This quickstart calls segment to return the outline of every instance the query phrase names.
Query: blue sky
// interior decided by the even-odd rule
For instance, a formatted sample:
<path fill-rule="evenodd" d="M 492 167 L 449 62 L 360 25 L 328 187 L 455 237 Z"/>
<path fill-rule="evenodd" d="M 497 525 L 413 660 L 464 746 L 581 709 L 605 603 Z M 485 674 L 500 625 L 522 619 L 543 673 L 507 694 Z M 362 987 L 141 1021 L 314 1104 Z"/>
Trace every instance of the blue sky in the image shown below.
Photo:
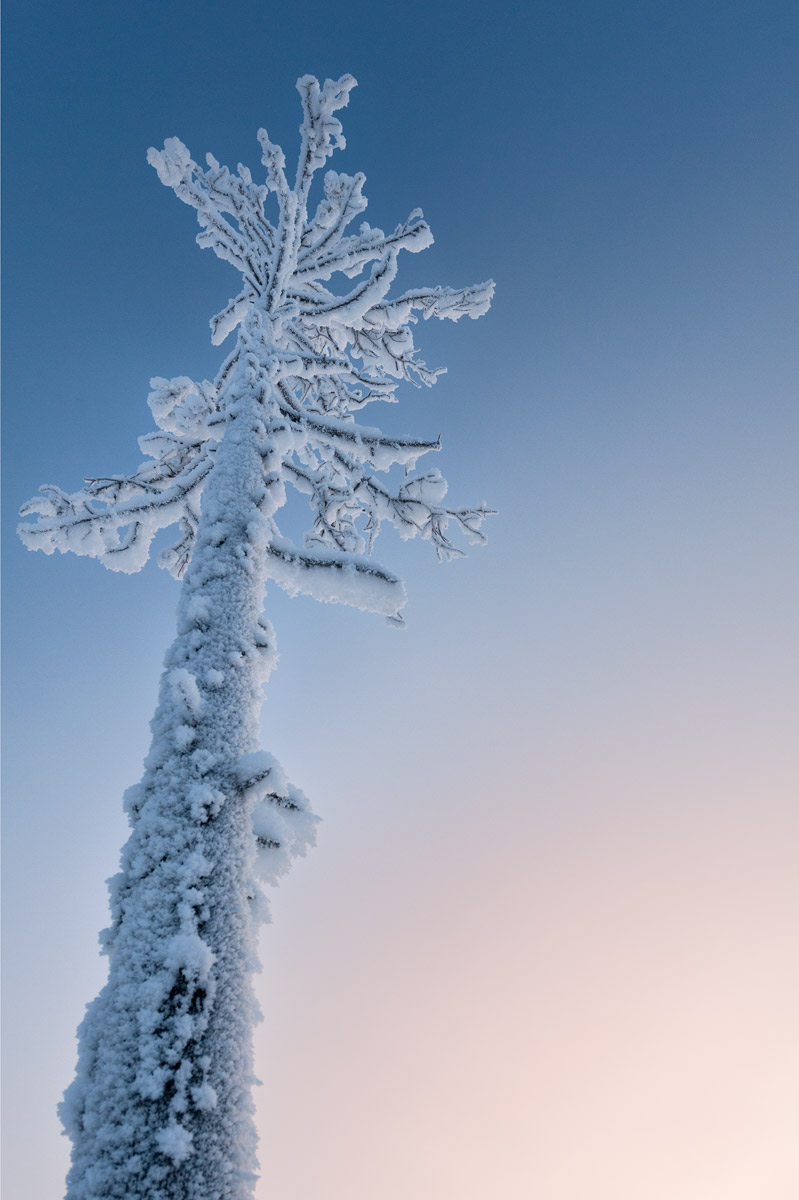
<path fill-rule="evenodd" d="M 83 477 L 136 468 L 150 375 L 212 376 L 219 360 L 206 323 L 233 292 L 235 275 L 194 245 L 195 221 L 144 162 L 147 148 L 177 134 L 194 153 L 257 167 L 259 125 L 293 157 L 299 119 L 296 77 L 356 75 L 337 169 L 366 172 L 370 222 L 390 227 L 421 205 L 437 239 L 433 249 L 400 263 L 400 285 L 497 281 L 495 305 L 480 322 L 419 329 L 423 358 L 450 367 L 437 386 L 369 419 L 392 430 L 444 438 L 440 464 L 456 499 L 494 506 L 489 547 L 439 569 L 427 547 L 381 538 L 376 555 L 405 574 L 410 592 L 405 635 L 366 615 L 269 593 L 282 656 L 265 708 L 264 739 L 325 818 L 319 848 L 281 888 L 264 945 L 261 1118 L 264 1159 L 284 1200 L 491 1194 L 501 1176 L 502 1198 L 787 1200 L 799 1178 L 786 1104 L 799 1055 L 790 1017 L 799 989 L 791 946 L 798 899 L 785 849 L 795 837 L 797 298 L 797 7 L 789 2 L 430 4 L 89 3 L 14 3 L 5 7 L 5 782 L 7 1187 L 21 1200 L 57 1193 L 66 1157 L 52 1110 L 72 1071 L 74 1025 L 103 978 L 94 938 L 105 921 L 105 885 L 125 834 L 120 792 L 138 778 L 177 586 L 151 563 L 138 577 L 113 576 L 91 561 L 27 553 L 13 536 L 17 507 L 45 481 L 75 489 Z"/>

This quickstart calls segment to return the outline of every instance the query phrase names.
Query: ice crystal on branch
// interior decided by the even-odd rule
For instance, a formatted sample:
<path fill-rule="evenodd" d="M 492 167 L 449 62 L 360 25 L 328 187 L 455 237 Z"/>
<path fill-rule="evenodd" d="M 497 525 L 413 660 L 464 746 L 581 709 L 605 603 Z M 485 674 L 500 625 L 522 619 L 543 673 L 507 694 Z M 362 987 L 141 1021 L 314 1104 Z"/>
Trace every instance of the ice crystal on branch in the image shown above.
<path fill-rule="evenodd" d="M 283 503 L 285 483 L 307 496 L 313 517 L 301 548 L 290 543 L 271 515 L 266 533 L 269 577 L 285 588 L 379 612 L 396 621 L 405 598 L 400 581 L 390 571 L 367 560 L 383 521 L 391 522 L 403 536 L 430 539 L 440 559 L 463 553 L 447 536 L 451 526 L 480 543 L 486 507 L 450 508 L 445 503 L 446 483 L 436 470 L 413 474 L 419 457 L 440 448 L 440 442 L 384 436 L 379 429 L 357 423 L 353 415 L 373 400 L 393 401 L 400 380 L 431 387 L 441 369 L 429 369 L 418 356 L 411 331 L 418 314 L 453 320 L 482 315 L 490 305 L 493 283 L 463 288 L 416 288 L 389 299 L 401 249 L 415 253 L 432 244 L 432 234 L 418 209 L 389 234 L 362 222 L 355 234 L 346 231 L 366 207 L 363 174 L 325 173 L 323 197 L 309 216 L 308 199 L 313 178 L 344 139 L 336 111 L 346 105 L 355 80 L 347 75 L 322 85 L 308 75 L 297 82 L 304 114 L 300 155 L 293 188 L 286 177 L 284 152 L 259 130 L 266 181 L 257 183 L 243 164 L 234 173 L 209 154 L 202 168 L 177 137 L 147 154 L 161 181 L 196 211 L 201 230 L 196 241 L 239 270 L 242 290 L 211 320 L 212 341 L 218 345 L 238 328 L 237 342 L 214 382 L 154 378 L 149 403 L 160 431 L 139 439 L 148 460 L 131 476 L 87 480 L 84 489 L 70 495 L 49 485 L 23 509 L 23 515 L 38 514 L 37 522 L 20 527 L 29 547 L 91 555 L 113 570 L 137 571 L 145 562 L 153 536 L 163 527 L 179 523 L 180 539 L 159 556 L 159 563 L 180 578 L 190 561 L 201 508 L 201 494 L 225 427 L 230 381 L 239 360 L 250 363 L 267 417 L 266 436 L 281 449 L 269 483 Z M 405 467 L 406 480 L 394 491 L 377 477 L 396 463 Z M 333 291 L 328 284 L 335 276 L 353 279 L 369 272 L 348 290 Z"/>

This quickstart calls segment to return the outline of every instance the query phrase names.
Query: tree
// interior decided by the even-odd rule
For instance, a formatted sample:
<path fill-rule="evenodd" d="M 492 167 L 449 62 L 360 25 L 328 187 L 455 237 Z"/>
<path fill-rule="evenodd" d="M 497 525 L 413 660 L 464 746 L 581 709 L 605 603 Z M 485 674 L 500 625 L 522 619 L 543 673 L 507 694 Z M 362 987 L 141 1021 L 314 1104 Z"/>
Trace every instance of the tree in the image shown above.
<path fill-rule="evenodd" d="M 181 580 L 177 635 L 166 657 L 143 780 L 124 797 L 132 829 L 111 889 L 112 924 L 101 938 L 110 961 L 108 983 L 89 1007 L 79 1032 L 79 1070 L 62 1103 L 62 1120 L 74 1146 L 68 1200 L 238 1200 L 251 1195 L 256 1175 L 251 1029 L 258 1013 L 250 978 L 256 963 L 255 931 L 267 905 L 260 883 L 275 881 L 314 840 L 315 817 L 273 757 L 257 749 L 261 689 L 275 661 L 274 634 L 262 611 L 265 582 L 382 614 L 397 625 L 406 596 L 400 579 L 368 557 L 382 522 L 390 521 L 404 537 L 426 537 L 443 560 L 462 553 L 447 536 L 452 525 L 478 543 L 487 508 L 446 508 L 446 483 L 436 469 L 417 474 L 416 461 L 441 443 L 388 436 L 353 417 L 371 400 L 394 400 L 398 380 L 431 386 L 439 375 L 416 357 L 411 328 L 416 312 L 441 318 L 479 317 L 489 306 L 494 286 L 417 288 L 389 300 L 400 250 L 421 251 L 433 239 L 419 209 L 389 235 L 364 223 L 354 235 L 344 231 L 365 208 L 364 176 L 326 172 L 323 197 L 309 218 L 308 195 L 315 174 L 344 142 L 336 111 L 346 105 L 355 80 L 346 75 L 337 81 L 298 80 L 304 118 L 295 184 L 288 186 L 283 151 L 259 130 L 266 181 L 258 184 L 244 165 L 232 172 L 209 155 L 202 169 L 176 137 L 147 154 L 161 181 L 196 210 L 201 230 L 196 239 L 241 272 L 242 289 L 210 323 L 214 345 L 237 329 L 236 343 L 213 382 L 155 378 L 149 401 L 158 429 L 139 440 L 147 459 L 133 475 L 89 479 L 72 495 L 48 484 L 21 512 L 37 518 L 19 529 L 29 548 L 90 555 L 114 571 L 140 570 L 157 530 L 178 523 L 180 536 L 157 560 Z M 289 485 L 308 497 L 313 520 L 301 548 L 284 538 L 275 520 Z M 325 286 L 334 274 L 355 278 L 371 263 L 369 274 L 342 295 Z M 395 491 L 376 475 L 404 466 L 405 479 Z M 278 202 L 276 225 L 265 214 L 270 192 Z"/>

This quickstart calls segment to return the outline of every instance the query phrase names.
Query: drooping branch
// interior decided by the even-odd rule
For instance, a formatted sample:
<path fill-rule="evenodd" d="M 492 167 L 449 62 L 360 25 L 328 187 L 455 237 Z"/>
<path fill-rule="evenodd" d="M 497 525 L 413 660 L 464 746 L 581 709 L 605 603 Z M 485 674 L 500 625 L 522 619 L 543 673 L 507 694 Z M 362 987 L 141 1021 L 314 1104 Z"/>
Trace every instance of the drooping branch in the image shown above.
<path fill-rule="evenodd" d="M 328 548 L 324 550 L 307 546 L 300 549 L 275 531 L 267 549 L 267 575 L 292 596 L 303 592 L 322 602 L 342 603 L 367 611 L 384 615 L 393 623 L 402 624 L 400 612 L 407 599 L 403 581 L 385 568 L 366 558 Z"/>

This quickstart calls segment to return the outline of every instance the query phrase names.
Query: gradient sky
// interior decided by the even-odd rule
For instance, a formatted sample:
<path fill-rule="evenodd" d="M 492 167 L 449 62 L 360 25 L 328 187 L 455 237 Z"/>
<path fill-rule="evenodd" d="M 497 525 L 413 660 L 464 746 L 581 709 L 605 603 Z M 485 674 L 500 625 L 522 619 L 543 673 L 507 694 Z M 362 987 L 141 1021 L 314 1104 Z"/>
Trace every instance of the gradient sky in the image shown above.
<path fill-rule="evenodd" d="M 150 375 L 213 375 L 219 356 L 206 323 L 233 292 L 236 275 L 194 244 L 195 219 L 144 163 L 147 148 L 177 134 L 194 153 L 258 167 L 257 128 L 264 123 L 293 160 L 300 116 L 296 76 L 357 76 L 336 169 L 366 172 L 370 221 L 386 228 L 421 205 L 438 240 L 426 254 L 401 260 L 399 285 L 497 281 L 496 303 L 481 321 L 419 328 L 424 359 L 450 367 L 436 387 L 368 419 L 391 430 L 442 437 L 451 498 L 494 506 L 489 547 L 439 568 L 428 547 L 382 536 L 376 556 L 405 574 L 410 595 L 404 635 L 365 614 L 269 592 L 282 660 L 268 687 L 263 739 L 324 818 L 319 845 L 275 893 L 258 986 L 266 1020 L 257 1032 L 262 1175 L 257 1200 L 794 1200 L 799 1193 L 797 769 L 796 513 L 799 8 L 788 0 L 468 2 L 321 3 L 8 0 L 5 6 L 5 1184 L 14 1200 L 60 1196 L 67 1155 L 54 1108 L 74 1068 L 74 1027 L 104 978 L 96 942 L 125 830 L 120 793 L 140 776 L 162 656 L 171 638 L 178 585 L 151 563 L 139 576 L 116 576 L 87 559 L 27 553 L 13 536 L 17 507 L 45 481 L 76 489 L 83 477 L 135 469 Z"/>

